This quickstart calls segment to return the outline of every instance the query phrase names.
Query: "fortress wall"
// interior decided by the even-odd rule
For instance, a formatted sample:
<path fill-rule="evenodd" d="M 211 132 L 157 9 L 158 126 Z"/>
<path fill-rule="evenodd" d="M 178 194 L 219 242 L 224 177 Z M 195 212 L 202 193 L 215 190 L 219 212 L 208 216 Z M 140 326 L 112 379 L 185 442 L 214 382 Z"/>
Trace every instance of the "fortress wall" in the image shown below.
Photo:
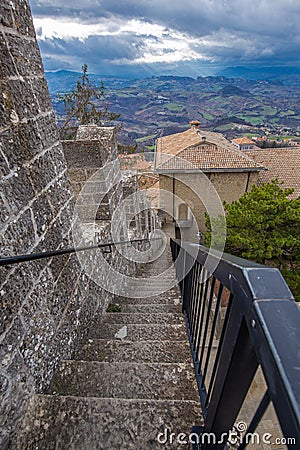
<path fill-rule="evenodd" d="M 1 0 L 0 5 L 0 213 L 0 257 L 51 250 L 73 246 L 71 229 L 74 216 L 74 201 L 63 151 L 59 140 L 53 111 L 45 78 L 40 52 L 37 43 L 28 0 Z M 84 331 L 97 310 L 103 310 L 111 296 L 101 289 L 83 273 L 76 255 L 72 255 L 13 265 L 0 268 L 0 390 L 1 396 L 0 447 L 4 448 L 8 435 L 17 427 L 26 401 L 32 393 L 42 391 L 47 388 L 54 370 L 60 359 L 69 357 L 79 337 L 83 337 Z M 105 226 L 98 236 L 101 241 L 107 239 L 108 232 Z"/>
<path fill-rule="evenodd" d="M 59 138 L 29 6 L 28 0 L 2 0 L 0 4 L 0 242 L 0 257 L 48 251 L 71 247 L 79 242 L 84 245 L 106 242 L 111 239 L 111 217 L 123 195 L 123 184 L 118 164 L 116 135 L 114 128 L 83 127 L 78 131 L 77 140 L 63 143 L 64 151 Z M 102 271 L 98 250 L 87 254 L 93 269 L 100 272 L 100 282 L 95 282 L 83 271 L 77 255 L 55 257 L 14 265 L 0 267 L 0 407 L 2 412 L 0 422 L 0 447 L 5 449 L 8 438 L 17 428 L 26 402 L 33 393 L 45 391 L 60 360 L 70 358 L 78 341 L 84 339 L 87 330 L 96 313 L 103 314 L 109 302 L 113 300 L 113 294 L 106 290 L 105 282 L 115 282 L 109 275 L 112 270 Z M 131 275 L 135 273 L 138 264 L 126 259 L 114 246 L 111 253 L 105 256 L 106 261 L 120 273 Z M 103 166 L 107 167 L 83 201 L 82 210 L 74 210 L 78 195 L 85 182 Z M 98 220 L 96 233 L 87 216 L 87 206 L 95 206 L 103 192 L 105 193 L 102 215 Z M 141 223 L 135 233 L 147 237 L 148 233 L 146 223 Z M 125 229 L 123 238 L 129 236 Z M 111 186 L 112 178 L 117 182 Z"/>

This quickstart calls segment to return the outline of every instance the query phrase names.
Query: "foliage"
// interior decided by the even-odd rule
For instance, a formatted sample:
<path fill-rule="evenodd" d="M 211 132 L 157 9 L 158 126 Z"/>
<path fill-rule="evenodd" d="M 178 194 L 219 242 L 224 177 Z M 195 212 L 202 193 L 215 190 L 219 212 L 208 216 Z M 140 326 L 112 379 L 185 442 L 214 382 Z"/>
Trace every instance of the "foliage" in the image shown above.
<path fill-rule="evenodd" d="M 121 115 L 108 111 L 108 105 L 104 99 L 104 86 L 103 81 L 99 87 L 92 83 L 87 72 L 87 66 L 85 63 L 82 67 L 83 72 L 76 84 L 76 85 L 71 91 L 64 94 L 59 94 L 58 99 L 63 102 L 64 106 L 66 119 L 60 130 L 60 134 L 61 138 L 74 138 L 78 126 L 90 124 L 103 125 L 108 121 L 116 120 Z"/>
<path fill-rule="evenodd" d="M 251 191 L 245 194 L 237 201 L 230 204 L 224 203 L 226 213 L 227 231 L 227 237 L 225 251 L 261 263 L 277 267 L 281 270 L 297 300 L 300 300 L 300 198 L 290 200 L 288 196 L 293 193 L 293 189 L 283 189 L 275 179 L 270 183 L 259 186 L 254 186 Z M 212 225 L 207 217 L 206 223 L 207 227 L 206 239 L 210 239 Z"/>
<path fill-rule="evenodd" d="M 121 311 L 122 309 L 120 305 L 118 304 L 110 303 L 108 306 L 107 311 L 105 312 L 110 313 L 122 312 Z"/>
<path fill-rule="evenodd" d="M 118 144 L 118 153 L 121 154 L 133 154 L 137 153 L 138 149 L 138 145 L 137 144 L 133 145 Z"/>

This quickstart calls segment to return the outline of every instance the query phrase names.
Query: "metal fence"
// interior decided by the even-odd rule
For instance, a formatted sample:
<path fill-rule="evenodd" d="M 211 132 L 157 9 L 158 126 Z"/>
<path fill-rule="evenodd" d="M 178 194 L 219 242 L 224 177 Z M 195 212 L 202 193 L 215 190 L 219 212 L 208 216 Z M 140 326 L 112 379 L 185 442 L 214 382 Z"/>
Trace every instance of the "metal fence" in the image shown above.
<path fill-rule="evenodd" d="M 227 448 L 226 442 L 234 425 L 257 371 L 260 366 L 266 382 L 266 388 L 246 432 L 241 436 L 236 448 L 240 450 L 246 448 L 249 441 L 248 437 L 255 431 L 270 403 L 274 406 L 287 448 L 300 449 L 300 312 L 286 283 L 278 269 L 264 266 L 226 254 L 210 253 L 206 247 L 171 239 L 171 250 L 182 296 L 183 306 L 204 418 L 204 426 L 195 428 L 199 436 L 194 445 L 195 449 L 215 450 Z M 212 274 L 208 268 L 212 266 L 216 267 Z M 223 318 L 221 311 L 226 311 Z"/>

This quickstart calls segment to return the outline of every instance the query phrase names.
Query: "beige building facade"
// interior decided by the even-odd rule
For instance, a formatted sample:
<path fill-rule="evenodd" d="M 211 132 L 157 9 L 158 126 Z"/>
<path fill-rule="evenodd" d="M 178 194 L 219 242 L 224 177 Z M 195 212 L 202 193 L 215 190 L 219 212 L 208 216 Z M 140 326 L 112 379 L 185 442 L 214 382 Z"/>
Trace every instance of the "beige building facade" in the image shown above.
<path fill-rule="evenodd" d="M 220 134 L 200 130 L 200 122 L 193 121 L 189 130 L 157 139 L 155 163 L 154 171 L 159 174 L 160 208 L 165 220 L 185 228 L 193 228 L 191 239 L 195 233 L 195 227 L 200 231 L 205 231 L 205 212 L 217 212 L 224 201 L 230 203 L 237 200 L 257 183 L 260 171 L 265 170 L 263 166 L 257 163 L 238 149 Z"/>

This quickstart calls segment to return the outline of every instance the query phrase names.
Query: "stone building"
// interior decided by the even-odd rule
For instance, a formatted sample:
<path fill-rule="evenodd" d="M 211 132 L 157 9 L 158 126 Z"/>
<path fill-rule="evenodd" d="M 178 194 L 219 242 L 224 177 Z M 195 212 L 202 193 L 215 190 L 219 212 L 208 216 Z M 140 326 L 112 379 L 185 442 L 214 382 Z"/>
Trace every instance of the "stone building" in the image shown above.
<path fill-rule="evenodd" d="M 179 222 L 181 226 L 191 227 L 196 220 L 199 230 L 205 230 L 205 200 L 208 189 L 207 179 L 212 184 L 221 201 L 231 202 L 238 199 L 256 183 L 260 173 L 265 167 L 261 164 L 257 163 L 220 134 L 201 130 L 199 121 L 193 121 L 187 131 L 159 138 L 156 145 L 155 172 L 159 174 L 159 187 L 161 191 L 160 207 L 166 212 L 166 220 Z M 165 201 L 166 192 L 172 193 L 172 205 L 169 200 Z"/>

